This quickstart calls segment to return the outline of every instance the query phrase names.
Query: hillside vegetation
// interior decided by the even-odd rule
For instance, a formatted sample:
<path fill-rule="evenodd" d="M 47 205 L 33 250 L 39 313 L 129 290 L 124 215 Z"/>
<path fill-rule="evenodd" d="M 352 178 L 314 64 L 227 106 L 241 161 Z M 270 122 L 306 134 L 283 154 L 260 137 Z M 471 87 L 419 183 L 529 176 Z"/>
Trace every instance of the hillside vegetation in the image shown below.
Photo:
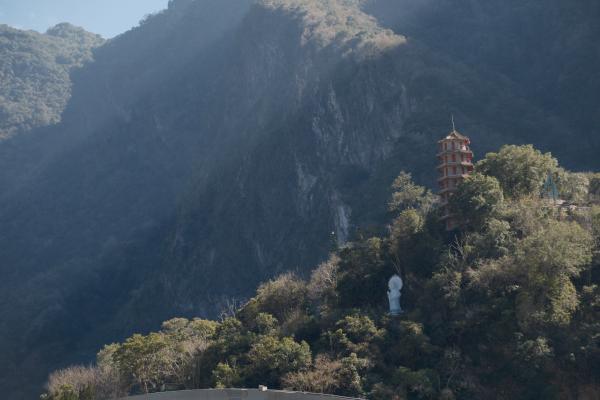
<path fill-rule="evenodd" d="M 599 174 L 572 174 L 559 167 L 556 159 L 529 146 L 506 146 L 477 163 L 476 172 L 460 185 L 449 206 L 460 222 L 460 230 L 447 233 L 434 195 L 413 183 L 409 174 L 403 173 L 395 180 L 389 209 L 393 217 L 384 236 L 366 237 L 341 247 L 305 281 L 289 272 L 260 286 L 254 297 L 242 306 L 225 309 L 219 321 L 177 318 L 163 323 L 161 331 L 144 336 L 137 334 L 120 343 L 108 345 L 98 354 L 96 366 L 71 368 L 51 374 L 46 398 L 54 400 L 103 400 L 127 394 L 191 388 L 268 386 L 272 387 L 389 400 L 422 399 L 595 399 L 600 389 L 600 287 L 600 206 L 593 204 L 598 200 Z M 393 274 L 401 274 L 405 282 L 402 301 L 405 314 L 398 318 L 387 315 L 386 283 Z M 560 207 L 539 195 L 548 172 L 557 180 L 561 197 L 578 206 Z"/>
<path fill-rule="evenodd" d="M 92 59 L 92 50 L 103 43 L 101 37 L 67 24 L 61 24 L 49 29 L 44 35 L 33 31 L 22 31 L 0 24 L 0 141 L 18 133 L 23 133 L 35 128 L 59 122 L 71 94 L 71 86 L 70 73 L 73 68 L 79 67 Z"/>

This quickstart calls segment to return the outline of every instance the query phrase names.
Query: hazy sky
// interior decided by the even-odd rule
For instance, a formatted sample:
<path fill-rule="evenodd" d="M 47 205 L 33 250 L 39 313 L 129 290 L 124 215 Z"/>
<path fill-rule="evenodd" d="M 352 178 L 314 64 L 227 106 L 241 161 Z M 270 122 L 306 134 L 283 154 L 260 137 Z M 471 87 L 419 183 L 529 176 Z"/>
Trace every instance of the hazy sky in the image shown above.
<path fill-rule="evenodd" d="M 127 30 L 136 25 L 145 15 L 167 8 L 168 0 L 0 0 L 0 24 L 5 24 L 22 29 L 33 29 L 44 33 L 47 28 L 62 22 L 68 22 L 82 27 L 89 31 L 100 34 L 106 38 L 112 37 Z"/>

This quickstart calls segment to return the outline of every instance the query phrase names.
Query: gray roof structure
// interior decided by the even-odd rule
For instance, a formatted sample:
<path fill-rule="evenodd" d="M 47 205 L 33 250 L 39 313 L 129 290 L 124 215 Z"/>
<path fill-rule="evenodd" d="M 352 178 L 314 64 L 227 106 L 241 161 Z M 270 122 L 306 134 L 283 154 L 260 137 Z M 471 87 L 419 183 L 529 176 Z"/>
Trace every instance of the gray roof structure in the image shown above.
<path fill-rule="evenodd" d="M 121 400 L 362 400 L 357 398 L 344 397 L 332 395 L 274 390 L 244 389 L 204 389 L 202 390 L 193 390 L 155 393 L 128 397 Z"/>

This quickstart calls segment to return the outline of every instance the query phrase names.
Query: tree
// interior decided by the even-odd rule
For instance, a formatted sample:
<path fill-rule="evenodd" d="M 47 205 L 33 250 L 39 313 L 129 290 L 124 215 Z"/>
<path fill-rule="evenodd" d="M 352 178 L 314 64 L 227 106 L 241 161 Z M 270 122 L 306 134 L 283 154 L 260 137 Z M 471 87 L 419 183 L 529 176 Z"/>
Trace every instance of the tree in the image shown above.
<path fill-rule="evenodd" d="M 71 85 L 70 72 L 93 59 L 93 49 L 103 44 L 104 40 L 99 36 L 68 24 L 59 24 L 42 34 L 32 31 L 22 31 L 4 25 L 0 27 L 0 70 L 2 74 L 0 85 L 0 138 L 3 139 L 42 126 L 59 122 L 71 95 Z"/>
<path fill-rule="evenodd" d="M 499 182 L 496 178 L 476 173 L 467 177 L 458 187 L 454 195 L 450 197 L 449 206 L 451 211 L 464 229 L 475 230 L 481 230 L 488 220 L 495 217 L 499 214 L 504 198 Z"/>
<path fill-rule="evenodd" d="M 517 299 L 517 315 L 522 326 L 526 328 L 540 324 L 549 324 L 564 325 L 569 323 L 578 303 L 577 291 L 571 279 L 578 277 L 585 268 L 589 267 L 592 260 L 592 239 L 591 234 L 573 222 L 565 222 L 549 221 L 547 226 L 522 240 L 517 247 L 514 258 L 515 275 L 520 276 L 521 289 Z"/>
<path fill-rule="evenodd" d="M 241 318 L 229 318 L 219 323 L 178 318 L 165 322 L 157 337 L 135 335 L 123 344 L 107 346 L 98 356 L 98 370 L 129 370 L 119 377 L 131 388 L 148 387 L 153 390 L 162 382 L 182 382 L 188 365 L 194 365 L 194 387 L 268 386 L 352 396 L 367 396 L 375 400 L 433 399 L 444 400 L 483 398 L 558 398 L 558 393 L 598 382 L 598 344 L 600 297 L 597 254 L 600 247 L 600 207 L 580 208 L 581 215 L 557 215 L 555 206 L 537 196 L 505 197 L 498 179 L 477 172 L 460 184 L 451 200 L 450 208 L 464 228 L 451 242 L 439 222 L 439 210 L 419 210 L 409 207 L 398 211 L 388 238 L 375 237 L 349 244 L 316 269 L 308 282 L 289 273 L 260 286 L 255 297 L 236 314 Z M 410 307 L 402 319 L 387 316 L 386 285 L 396 266 L 401 265 L 407 288 L 403 295 Z M 62 381 L 64 396 L 89 396 L 97 386 L 84 385 L 75 393 L 79 379 Z M 150 366 L 154 375 L 142 368 Z M 410 188 L 404 176 L 403 185 Z"/>
<path fill-rule="evenodd" d="M 544 228 L 549 220 L 555 218 L 556 210 L 551 204 L 537 197 L 528 197 L 517 200 L 511 201 L 509 207 L 505 207 L 503 214 L 503 219 L 509 222 L 512 231 L 520 238 L 526 237 Z"/>
<path fill-rule="evenodd" d="M 121 346 L 118 344 L 112 344 L 106 346 L 97 354 L 96 359 L 97 368 L 100 372 L 101 381 L 96 390 L 97 395 L 99 399 L 111 399 L 124 397 L 127 393 L 127 389 L 123 387 L 119 370 L 118 365 L 115 360 L 115 355 Z"/>
<path fill-rule="evenodd" d="M 322 263 L 312 272 L 308 286 L 308 297 L 311 302 L 315 306 L 322 312 L 327 305 L 334 305 L 337 300 L 337 288 L 339 276 L 339 257 L 336 255 L 331 255 L 328 261 Z"/>
<path fill-rule="evenodd" d="M 275 279 L 261 285 L 257 290 L 257 295 L 247 303 L 242 310 L 240 318 L 246 321 L 253 321 L 258 313 L 264 312 L 272 315 L 280 321 L 285 321 L 287 315 L 293 311 L 300 308 L 305 308 L 307 304 L 307 284 L 292 273 L 287 273 L 280 276 Z"/>
<path fill-rule="evenodd" d="M 305 342 L 297 343 L 293 338 L 287 337 L 282 339 L 272 336 L 261 336 L 252 346 L 247 355 L 248 363 L 246 373 L 252 387 L 262 383 L 269 386 L 279 386 L 281 378 L 288 373 L 303 370 L 309 367 L 312 361 L 312 356 L 309 344 Z"/>
<path fill-rule="evenodd" d="M 236 368 L 232 367 L 227 363 L 219 363 L 213 371 L 212 373 L 213 385 L 216 388 L 230 388 L 234 387 L 240 378 Z"/>
<path fill-rule="evenodd" d="M 266 335 L 273 335 L 277 333 L 278 329 L 278 320 L 270 314 L 266 313 L 259 313 L 255 320 L 256 328 L 259 334 Z"/>
<path fill-rule="evenodd" d="M 289 390 L 317 393 L 336 394 L 340 394 L 340 390 L 342 385 L 341 376 L 342 362 L 339 360 L 333 360 L 324 355 L 319 355 L 315 360 L 314 365 L 308 370 L 289 373 L 283 377 L 282 382 L 283 387 Z"/>
<path fill-rule="evenodd" d="M 505 195 L 511 198 L 518 198 L 534 194 L 538 195 L 541 191 L 543 184 L 549 173 L 554 174 L 558 173 L 558 161 L 549 153 L 543 154 L 531 145 L 518 146 L 514 145 L 508 145 L 502 147 L 498 153 L 488 153 L 485 158 L 476 164 L 476 171 L 482 174 L 494 177 L 499 181 Z"/>
<path fill-rule="evenodd" d="M 65 384 L 61 386 L 56 390 L 52 396 L 52 400 L 79 400 L 79 393 L 73 386 Z"/>
<path fill-rule="evenodd" d="M 382 331 L 379 330 L 371 318 L 365 315 L 360 315 L 349 315 L 338 321 L 333 329 L 325 333 L 323 337 L 328 344 L 331 353 L 340 356 L 347 356 L 353 353 L 367 357 L 376 357 L 378 352 L 370 345 L 376 339 L 382 337 Z"/>
<path fill-rule="evenodd" d="M 386 247 L 384 241 L 379 238 L 372 238 L 343 249 L 340 253 L 339 278 L 337 289 L 339 301 L 339 306 L 347 308 L 378 306 L 382 306 L 382 296 L 385 296 L 385 291 L 382 291 L 394 270 L 392 266 L 386 262 Z"/>
<path fill-rule="evenodd" d="M 566 171 L 561 171 L 557 184 L 559 189 L 561 198 L 575 203 L 582 204 L 587 203 L 589 197 L 590 187 L 590 180 L 587 173 L 573 173 Z"/>
<path fill-rule="evenodd" d="M 50 375 L 47 385 L 47 390 L 52 400 L 94 400 L 94 393 L 96 389 L 101 383 L 101 373 L 97 368 L 93 367 L 74 366 L 61 370 L 55 372 Z"/>
<path fill-rule="evenodd" d="M 392 186 L 392 198 L 389 204 L 390 211 L 399 212 L 409 208 L 416 209 L 422 209 L 425 211 L 434 203 L 434 195 L 429 190 L 424 187 L 416 185 L 412 180 L 412 174 L 402 171 L 395 180 Z"/>
<path fill-rule="evenodd" d="M 502 219 L 490 218 L 485 223 L 481 231 L 475 232 L 468 236 L 467 241 L 473 248 L 473 253 L 480 258 L 499 258 L 508 255 L 515 245 L 515 235 L 511 228 L 510 223 Z"/>
<path fill-rule="evenodd" d="M 164 334 L 152 333 L 149 336 L 143 336 L 138 334 L 134 335 L 125 341 L 115 353 L 115 359 L 117 363 L 124 382 L 130 382 L 130 387 L 137 385 L 143 389 L 144 393 L 148 393 L 158 390 L 160 387 L 173 372 L 173 366 L 172 361 L 165 350 L 168 350 L 168 343 Z"/>
<path fill-rule="evenodd" d="M 395 248 L 402 247 L 402 243 L 408 242 L 410 238 L 423 228 L 424 221 L 422 216 L 414 209 L 410 208 L 402 211 L 397 218 L 394 219 L 390 231 L 390 238 Z"/>
<path fill-rule="evenodd" d="M 593 247 L 594 255 L 594 262 L 596 265 L 600 265 L 600 207 L 594 206 L 591 210 L 591 217 L 592 233 L 594 241 L 594 249 Z"/>
<path fill-rule="evenodd" d="M 219 364 L 227 365 L 237 374 L 243 374 L 237 367 L 240 358 L 249 351 L 251 341 L 254 337 L 253 333 L 248 332 L 248 328 L 242 324 L 241 320 L 231 317 L 226 319 L 218 325 L 212 339 L 209 343 L 205 350 L 196 354 L 193 377 L 194 387 L 209 387 L 219 383 L 214 379 L 219 378 L 221 383 L 225 385 L 226 372 L 224 367 L 217 368 Z"/>
<path fill-rule="evenodd" d="M 423 369 L 415 371 L 405 367 L 399 367 L 396 372 L 394 380 L 404 393 L 413 392 L 417 394 L 419 398 L 430 399 L 434 399 L 437 393 L 436 388 L 436 381 L 440 381 L 435 371 L 428 369 Z"/>
<path fill-rule="evenodd" d="M 352 353 L 347 357 L 341 359 L 342 366 L 340 370 L 340 387 L 339 391 L 341 395 L 348 396 L 361 396 L 365 394 L 364 385 L 364 377 L 363 379 L 364 372 L 369 366 L 369 361 L 363 358 L 359 358 L 356 354 Z"/>
<path fill-rule="evenodd" d="M 349 315 L 336 323 L 336 327 L 342 329 L 343 331 L 352 342 L 357 343 L 368 343 L 374 340 L 380 333 L 372 319 L 365 315 Z"/>
<path fill-rule="evenodd" d="M 595 203 L 600 202 L 600 174 L 596 173 L 591 175 L 590 179 L 589 194 L 592 201 L 597 202 Z"/>

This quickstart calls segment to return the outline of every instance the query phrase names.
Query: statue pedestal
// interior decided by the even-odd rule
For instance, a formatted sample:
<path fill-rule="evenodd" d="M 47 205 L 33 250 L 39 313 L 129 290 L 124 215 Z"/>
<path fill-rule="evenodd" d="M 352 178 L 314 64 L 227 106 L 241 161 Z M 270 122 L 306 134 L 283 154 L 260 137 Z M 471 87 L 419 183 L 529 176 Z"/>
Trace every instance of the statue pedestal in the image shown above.
<path fill-rule="evenodd" d="M 400 310 L 396 311 L 390 311 L 389 314 L 390 316 L 395 317 L 401 316 L 405 313 L 404 310 Z"/>

